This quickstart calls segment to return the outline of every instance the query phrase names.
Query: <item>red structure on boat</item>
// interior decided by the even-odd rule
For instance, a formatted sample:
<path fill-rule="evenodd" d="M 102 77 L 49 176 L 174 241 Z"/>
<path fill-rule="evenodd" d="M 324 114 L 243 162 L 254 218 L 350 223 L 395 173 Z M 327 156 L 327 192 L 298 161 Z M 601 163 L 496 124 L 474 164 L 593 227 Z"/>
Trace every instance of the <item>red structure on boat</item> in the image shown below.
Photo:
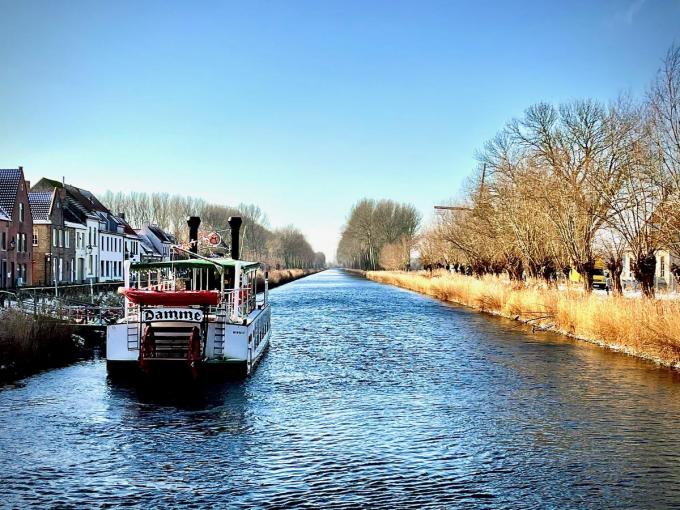
<path fill-rule="evenodd" d="M 133 288 L 126 288 L 119 291 L 134 304 L 150 306 L 217 306 L 220 301 L 220 292 L 203 290 L 199 291 L 173 291 L 145 290 Z"/>

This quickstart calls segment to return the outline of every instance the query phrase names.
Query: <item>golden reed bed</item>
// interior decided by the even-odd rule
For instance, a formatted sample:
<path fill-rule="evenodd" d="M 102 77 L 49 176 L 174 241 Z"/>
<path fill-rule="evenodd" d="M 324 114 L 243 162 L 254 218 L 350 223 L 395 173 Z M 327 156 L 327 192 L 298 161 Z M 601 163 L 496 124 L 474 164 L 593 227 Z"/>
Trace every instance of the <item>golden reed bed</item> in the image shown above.
<path fill-rule="evenodd" d="M 479 310 L 531 324 L 538 328 L 557 332 L 669 366 L 680 367 L 680 302 L 668 300 L 651 300 L 586 294 L 578 289 L 564 290 L 549 288 L 538 282 L 530 282 L 526 285 L 491 276 L 479 278 L 441 272 L 430 276 L 425 273 L 412 273 L 381 271 L 366 272 L 366 277 L 374 281 L 413 290 L 442 300 L 464 305 Z"/>

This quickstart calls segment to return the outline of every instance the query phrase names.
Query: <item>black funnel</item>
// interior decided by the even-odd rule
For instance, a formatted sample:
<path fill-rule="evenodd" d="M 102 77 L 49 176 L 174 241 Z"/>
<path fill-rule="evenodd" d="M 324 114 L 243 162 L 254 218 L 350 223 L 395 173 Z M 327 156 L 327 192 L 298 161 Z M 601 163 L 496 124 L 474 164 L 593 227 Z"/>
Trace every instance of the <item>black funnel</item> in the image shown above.
<path fill-rule="evenodd" d="M 228 221 L 231 231 L 231 258 L 237 260 L 239 259 L 240 253 L 240 229 L 242 222 L 242 218 L 235 216 L 229 218 Z"/>
<path fill-rule="evenodd" d="M 187 219 L 187 224 L 189 227 L 189 231 L 190 251 L 196 254 L 198 251 L 198 230 L 201 222 L 200 217 L 196 217 L 192 216 Z"/>

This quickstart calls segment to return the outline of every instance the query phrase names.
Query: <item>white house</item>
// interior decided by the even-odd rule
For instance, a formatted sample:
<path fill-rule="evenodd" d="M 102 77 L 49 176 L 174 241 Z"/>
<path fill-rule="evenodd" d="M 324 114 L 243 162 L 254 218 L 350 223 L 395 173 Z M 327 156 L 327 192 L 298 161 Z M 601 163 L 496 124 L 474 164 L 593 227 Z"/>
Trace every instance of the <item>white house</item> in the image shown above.
<path fill-rule="evenodd" d="M 86 248 L 87 228 L 85 224 L 66 221 L 65 223 L 67 227 L 73 228 L 75 233 L 75 239 L 74 243 L 75 247 L 75 260 L 73 265 L 72 263 L 73 281 L 80 283 L 85 282 L 86 262 L 88 253 Z"/>
<path fill-rule="evenodd" d="M 162 256 L 155 248 L 153 244 L 148 237 L 143 234 L 138 234 L 140 241 L 139 247 L 140 251 L 140 260 L 143 262 L 157 262 L 162 260 Z"/>
<path fill-rule="evenodd" d="M 156 225 L 149 225 L 135 231 L 137 234 L 144 237 L 154 248 L 161 256 L 161 260 L 166 261 L 170 261 L 170 249 L 173 244 L 175 244 L 175 240 L 173 236 L 164 231 Z"/>
<path fill-rule="evenodd" d="M 123 266 L 125 250 L 125 240 L 124 227 L 114 216 L 107 212 L 99 212 L 101 226 L 99 233 L 99 281 L 118 281 L 123 279 Z"/>
<path fill-rule="evenodd" d="M 671 291 L 674 292 L 680 290 L 677 281 L 671 270 L 673 264 L 680 265 L 680 259 L 676 258 L 667 250 L 658 250 L 656 256 L 655 285 L 657 290 Z M 633 257 L 631 252 L 626 251 L 623 256 L 623 270 L 621 279 L 625 289 L 637 288 L 638 284 L 632 271 L 633 265 Z"/>
<path fill-rule="evenodd" d="M 124 260 L 128 260 L 134 263 L 141 261 L 142 247 L 141 249 L 142 240 L 139 236 L 126 220 L 124 213 L 119 213 L 116 219 L 123 227 L 124 241 Z"/>

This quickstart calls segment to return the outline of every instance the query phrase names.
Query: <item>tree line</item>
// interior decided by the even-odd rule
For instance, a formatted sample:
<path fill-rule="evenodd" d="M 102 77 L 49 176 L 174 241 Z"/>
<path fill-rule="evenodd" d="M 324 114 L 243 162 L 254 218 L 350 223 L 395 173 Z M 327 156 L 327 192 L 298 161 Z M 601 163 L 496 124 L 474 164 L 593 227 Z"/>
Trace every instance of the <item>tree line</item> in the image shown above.
<path fill-rule="evenodd" d="M 624 253 L 629 253 L 633 273 L 645 296 L 653 296 L 657 251 L 666 249 L 675 257 L 680 257 L 680 47 L 672 47 L 643 99 L 637 101 L 623 96 L 607 105 L 591 99 L 576 100 L 558 105 L 540 103 L 530 106 L 521 117 L 510 121 L 477 155 L 478 167 L 465 188 L 460 203 L 443 214 L 425 233 L 419 247 L 424 265 L 447 265 L 464 266 L 475 275 L 506 273 L 516 281 L 526 275 L 552 282 L 572 268 L 582 275 L 586 291 L 591 291 L 597 259 L 604 261 L 612 276 L 614 292 L 620 292 Z M 680 267 L 673 265 L 670 270 L 680 279 Z"/>
<path fill-rule="evenodd" d="M 353 206 L 342 232 L 337 252 L 338 263 L 346 267 L 368 270 L 383 269 L 409 269 L 410 257 L 420 222 L 421 216 L 414 206 L 395 202 L 390 200 L 381 200 L 363 199 Z"/>
<path fill-rule="evenodd" d="M 197 216 L 201 218 L 201 232 L 217 232 L 222 237 L 221 250 L 227 249 L 230 239 L 230 228 L 227 221 L 230 216 L 241 216 L 243 221 L 240 232 L 241 258 L 264 262 L 271 268 L 322 268 L 326 266 L 325 255 L 321 252 L 315 252 L 303 234 L 293 226 L 272 230 L 269 226 L 266 214 L 257 205 L 241 203 L 235 207 L 213 204 L 199 198 L 161 193 L 130 192 L 128 193 L 107 191 L 99 197 L 100 201 L 115 214 L 124 213 L 126 220 L 131 225 L 138 228 L 144 225 L 156 225 L 165 231 L 173 235 L 179 244 L 188 244 L 188 229 L 186 221 L 189 216 Z"/>

